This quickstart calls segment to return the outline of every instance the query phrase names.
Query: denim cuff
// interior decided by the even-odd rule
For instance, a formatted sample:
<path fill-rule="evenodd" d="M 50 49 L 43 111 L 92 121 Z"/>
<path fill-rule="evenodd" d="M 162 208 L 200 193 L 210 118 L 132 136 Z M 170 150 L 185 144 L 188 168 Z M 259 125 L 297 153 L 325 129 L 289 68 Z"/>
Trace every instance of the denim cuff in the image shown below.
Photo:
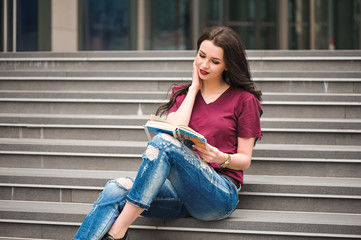
<path fill-rule="evenodd" d="M 148 210 L 150 207 L 150 205 L 146 205 L 138 202 L 132 199 L 128 196 L 127 195 L 126 201 L 133 205 L 141 208 L 145 210 Z"/>

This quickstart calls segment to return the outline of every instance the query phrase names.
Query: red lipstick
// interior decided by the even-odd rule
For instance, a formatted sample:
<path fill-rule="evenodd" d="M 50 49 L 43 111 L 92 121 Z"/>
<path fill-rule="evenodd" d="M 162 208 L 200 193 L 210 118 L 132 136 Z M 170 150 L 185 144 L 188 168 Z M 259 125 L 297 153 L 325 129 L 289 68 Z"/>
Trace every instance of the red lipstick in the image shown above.
<path fill-rule="evenodd" d="M 201 69 L 199 70 L 202 75 L 208 75 L 209 73 L 208 72 Z"/>

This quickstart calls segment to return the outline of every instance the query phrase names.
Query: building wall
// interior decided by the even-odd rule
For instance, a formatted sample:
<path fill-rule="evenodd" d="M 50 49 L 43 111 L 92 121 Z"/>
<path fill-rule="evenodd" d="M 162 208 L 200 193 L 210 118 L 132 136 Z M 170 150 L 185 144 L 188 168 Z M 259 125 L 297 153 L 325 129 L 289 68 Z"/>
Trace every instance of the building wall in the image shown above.
<path fill-rule="evenodd" d="M 104 1 L 90 0 L 0 0 L 2 8 L 0 15 L 1 20 L 0 35 L 1 51 L 49 51 L 62 52 L 104 50 L 187 50 L 194 49 L 197 37 L 205 27 L 220 25 L 228 26 L 235 30 L 240 36 L 247 49 L 361 49 L 361 0 L 349 0 L 345 1 L 329 0 L 250 0 L 246 1 L 232 0 L 111 0 Z"/>
<path fill-rule="evenodd" d="M 77 1 L 71 0 L 51 0 L 52 4 L 51 13 L 51 33 L 52 37 L 51 46 L 52 51 L 57 52 L 72 52 L 78 50 L 78 6 Z"/>

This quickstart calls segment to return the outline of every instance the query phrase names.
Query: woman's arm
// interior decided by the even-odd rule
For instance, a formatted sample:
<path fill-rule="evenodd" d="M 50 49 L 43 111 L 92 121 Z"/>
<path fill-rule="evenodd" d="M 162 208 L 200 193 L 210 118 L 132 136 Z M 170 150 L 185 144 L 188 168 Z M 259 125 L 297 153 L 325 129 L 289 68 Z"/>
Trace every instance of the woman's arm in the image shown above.
<path fill-rule="evenodd" d="M 193 62 L 193 64 L 192 83 L 184 100 L 176 112 L 171 113 L 167 116 L 166 120 L 176 125 L 183 125 L 188 126 L 191 116 L 196 96 L 202 85 L 202 81 L 199 77 L 198 73 L 195 66 L 195 62 Z"/>
<path fill-rule="evenodd" d="M 242 138 L 238 137 L 238 144 L 237 153 L 233 154 L 230 154 L 231 159 L 230 164 L 226 167 L 235 170 L 244 170 L 248 169 L 251 163 L 252 153 L 253 153 L 253 149 L 255 138 Z M 203 160 L 209 163 L 214 162 L 218 163 L 220 165 L 225 162 L 228 158 L 228 154 L 222 152 L 215 147 L 208 145 L 209 149 L 208 151 L 194 146 L 194 148 L 200 155 Z"/>

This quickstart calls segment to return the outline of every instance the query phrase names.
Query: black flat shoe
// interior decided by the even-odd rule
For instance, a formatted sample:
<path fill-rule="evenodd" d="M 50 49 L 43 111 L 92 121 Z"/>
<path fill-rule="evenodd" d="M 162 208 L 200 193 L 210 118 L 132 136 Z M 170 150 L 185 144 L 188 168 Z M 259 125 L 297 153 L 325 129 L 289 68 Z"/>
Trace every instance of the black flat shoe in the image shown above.
<path fill-rule="evenodd" d="M 127 239 L 128 231 L 127 231 L 124 237 L 120 239 L 116 239 L 112 237 L 112 236 L 107 233 L 106 234 L 101 240 L 126 240 Z"/>

